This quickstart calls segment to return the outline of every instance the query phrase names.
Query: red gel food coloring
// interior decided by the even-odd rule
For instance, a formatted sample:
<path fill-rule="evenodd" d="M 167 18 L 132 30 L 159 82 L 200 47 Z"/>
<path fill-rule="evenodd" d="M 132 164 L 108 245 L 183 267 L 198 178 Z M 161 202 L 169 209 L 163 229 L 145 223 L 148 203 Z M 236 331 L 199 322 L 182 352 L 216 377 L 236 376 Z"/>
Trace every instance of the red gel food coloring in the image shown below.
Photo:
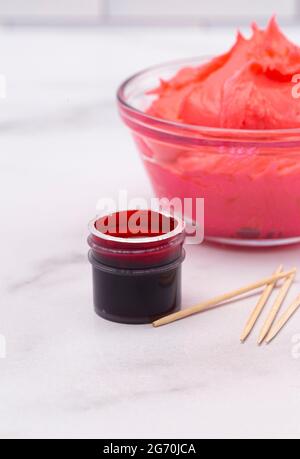
<path fill-rule="evenodd" d="M 93 220 L 90 224 L 90 234 L 88 241 L 91 248 L 89 256 L 93 271 L 94 306 L 97 314 L 109 320 L 124 323 L 148 323 L 162 316 L 179 309 L 181 304 L 181 265 L 185 255 L 183 244 L 185 235 L 183 222 L 176 217 L 149 210 L 131 210 L 118 212 Z"/>

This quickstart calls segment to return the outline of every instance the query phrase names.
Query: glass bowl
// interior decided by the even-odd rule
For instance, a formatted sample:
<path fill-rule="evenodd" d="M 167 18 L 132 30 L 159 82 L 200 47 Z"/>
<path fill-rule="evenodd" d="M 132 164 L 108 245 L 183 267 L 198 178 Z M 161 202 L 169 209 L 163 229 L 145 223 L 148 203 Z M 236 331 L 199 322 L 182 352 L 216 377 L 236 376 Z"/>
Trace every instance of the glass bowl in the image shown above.
<path fill-rule="evenodd" d="M 131 77 L 120 86 L 117 94 L 119 110 L 123 120 L 130 130 L 153 186 L 156 196 L 160 198 L 204 198 L 205 211 L 204 216 L 204 224 L 205 238 L 216 242 L 253 246 L 271 246 L 300 242 L 300 129 L 270 130 L 241 130 L 214 128 L 177 123 L 149 116 L 146 112 L 156 96 L 149 94 L 151 90 L 159 86 L 160 79 L 170 79 L 182 67 L 194 67 L 204 63 L 209 58 L 195 58 L 165 64 L 145 70 Z"/>

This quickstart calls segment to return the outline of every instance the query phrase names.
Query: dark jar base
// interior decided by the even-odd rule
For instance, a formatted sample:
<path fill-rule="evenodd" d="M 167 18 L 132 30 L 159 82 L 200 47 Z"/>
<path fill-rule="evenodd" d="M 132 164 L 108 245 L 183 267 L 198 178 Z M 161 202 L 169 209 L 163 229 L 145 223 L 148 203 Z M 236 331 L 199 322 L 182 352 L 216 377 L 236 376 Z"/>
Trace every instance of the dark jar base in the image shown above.
<path fill-rule="evenodd" d="M 144 317 L 146 318 L 138 317 L 134 318 L 130 317 L 118 316 L 112 315 L 103 311 L 99 311 L 98 309 L 94 309 L 97 316 L 108 321 L 126 325 L 146 325 L 150 324 L 154 321 L 159 319 L 165 315 L 167 315 L 180 310 L 180 306 L 177 307 L 172 309 L 168 311 L 162 315 L 150 317 Z"/>
<path fill-rule="evenodd" d="M 94 307 L 96 314 L 110 321 L 127 324 L 145 324 L 150 323 L 163 316 L 179 310 L 181 306 L 181 264 L 184 257 L 174 263 L 163 267 L 150 270 L 123 270 L 108 267 L 97 262 L 90 253 L 90 260 L 93 266 L 93 279 Z"/>

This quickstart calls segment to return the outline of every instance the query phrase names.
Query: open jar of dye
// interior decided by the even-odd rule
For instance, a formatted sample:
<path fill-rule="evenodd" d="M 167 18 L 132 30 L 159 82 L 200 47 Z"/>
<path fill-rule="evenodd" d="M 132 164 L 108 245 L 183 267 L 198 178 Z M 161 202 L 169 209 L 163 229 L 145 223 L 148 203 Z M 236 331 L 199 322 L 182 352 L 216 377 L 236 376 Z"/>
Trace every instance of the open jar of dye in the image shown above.
<path fill-rule="evenodd" d="M 134 324 L 149 323 L 158 318 L 178 310 L 181 305 L 181 265 L 185 256 L 183 245 L 185 237 L 185 224 L 179 218 L 164 213 L 151 210 L 126 210 L 95 218 L 90 223 L 89 228 L 90 234 L 88 240 L 90 248 L 89 257 L 93 271 L 94 305 L 96 313 L 106 319 L 117 322 Z"/>

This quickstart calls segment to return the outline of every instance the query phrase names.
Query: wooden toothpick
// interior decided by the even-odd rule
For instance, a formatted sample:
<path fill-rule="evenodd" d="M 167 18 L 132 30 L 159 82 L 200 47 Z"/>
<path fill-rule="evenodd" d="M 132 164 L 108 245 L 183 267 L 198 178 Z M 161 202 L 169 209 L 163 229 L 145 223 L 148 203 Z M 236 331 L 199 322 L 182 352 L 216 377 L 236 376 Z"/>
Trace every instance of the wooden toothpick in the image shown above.
<path fill-rule="evenodd" d="M 297 310 L 300 306 L 300 294 L 297 298 L 290 306 L 275 324 L 272 328 L 268 335 L 266 339 L 266 343 L 268 343 L 274 339 L 275 337 L 283 327 Z"/>
<path fill-rule="evenodd" d="M 285 272 L 269 277 L 260 280 L 254 283 L 228 293 L 216 297 L 212 299 L 199 304 L 189 308 L 169 315 L 155 321 L 151 324 L 155 327 L 157 327 L 168 324 L 173 322 L 204 311 L 212 308 L 225 301 L 229 300 L 246 293 L 283 278 L 285 278 L 296 272 L 296 268 L 292 269 L 292 270 Z"/>
<path fill-rule="evenodd" d="M 295 273 L 288 278 L 286 280 L 281 288 L 274 304 L 270 311 L 264 324 L 261 330 L 258 341 L 258 344 L 261 344 L 267 335 L 271 328 L 283 303 L 293 283 L 295 278 Z"/>
<path fill-rule="evenodd" d="M 251 332 L 254 326 L 262 312 L 270 296 L 273 291 L 277 281 L 274 281 L 266 286 L 255 308 L 251 314 L 242 333 L 240 340 L 243 342 L 245 341 Z M 281 264 L 275 272 L 274 275 L 281 273 L 283 268 Z"/>

